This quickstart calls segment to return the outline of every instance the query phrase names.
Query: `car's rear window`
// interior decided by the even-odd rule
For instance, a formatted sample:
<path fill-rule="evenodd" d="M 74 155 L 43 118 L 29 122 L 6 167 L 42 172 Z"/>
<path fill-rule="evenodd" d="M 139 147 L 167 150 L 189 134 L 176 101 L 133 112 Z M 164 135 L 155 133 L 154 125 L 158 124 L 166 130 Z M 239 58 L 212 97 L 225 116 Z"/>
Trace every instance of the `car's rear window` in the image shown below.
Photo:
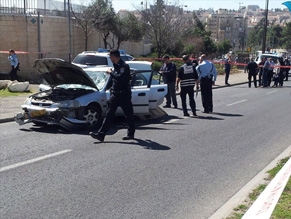
<path fill-rule="evenodd" d="M 274 61 L 276 61 L 279 57 L 268 55 L 261 55 L 261 58 L 270 58 Z"/>
<path fill-rule="evenodd" d="M 107 59 L 106 57 L 102 57 L 91 55 L 78 55 L 73 61 L 73 63 L 85 65 L 108 65 Z"/>

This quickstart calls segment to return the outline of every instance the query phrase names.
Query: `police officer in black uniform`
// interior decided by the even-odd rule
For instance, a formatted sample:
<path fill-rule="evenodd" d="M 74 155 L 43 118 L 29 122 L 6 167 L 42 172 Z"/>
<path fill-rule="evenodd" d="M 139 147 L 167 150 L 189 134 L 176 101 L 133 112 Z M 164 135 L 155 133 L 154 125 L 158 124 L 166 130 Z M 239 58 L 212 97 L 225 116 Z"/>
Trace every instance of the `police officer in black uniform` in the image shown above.
<path fill-rule="evenodd" d="M 128 125 L 127 135 L 122 139 L 125 140 L 134 139 L 135 127 L 132 102 L 131 101 L 131 91 L 130 82 L 131 78 L 129 65 L 124 62 L 120 57 L 120 52 L 115 49 L 110 49 L 110 58 L 112 62 L 114 67 L 114 71 L 108 71 L 111 77 L 113 82 L 110 91 L 110 97 L 108 101 L 108 106 L 107 113 L 102 125 L 97 133 L 90 132 L 91 137 L 95 138 L 102 142 L 104 141 L 105 135 L 109 129 L 113 122 L 114 116 L 116 111 L 119 105 L 121 107 L 125 115 Z"/>
<path fill-rule="evenodd" d="M 253 77 L 254 85 L 257 89 L 257 82 L 256 75 L 257 77 L 258 66 L 256 62 L 255 62 L 253 58 L 252 58 L 250 62 L 249 62 L 247 66 L 248 76 L 248 80 L 249 88 L 251 88 L 251 81 Z"/>
<path fill-rule="evenodd" d="M 184 116 L 190 116 L 188 113 L 186 102 L 186 96 L 188 93 L 189 99 L 189 103 L 194 116 L 196 117 L 197 116 L 196 111 L 196 104 L 194 98 L 194 91 L 195 81 L 198 87 L 198 76 L 195 67 L 191 61 L 188 55 L 184 55 L 182 58 L 185 64 L 181 66 L 178 72 L 178 76 L 176 88 L 178 91 L 179 87 L 179 83 L 180 83 L 181 91 L 180 89 L 180 94 Z"/>

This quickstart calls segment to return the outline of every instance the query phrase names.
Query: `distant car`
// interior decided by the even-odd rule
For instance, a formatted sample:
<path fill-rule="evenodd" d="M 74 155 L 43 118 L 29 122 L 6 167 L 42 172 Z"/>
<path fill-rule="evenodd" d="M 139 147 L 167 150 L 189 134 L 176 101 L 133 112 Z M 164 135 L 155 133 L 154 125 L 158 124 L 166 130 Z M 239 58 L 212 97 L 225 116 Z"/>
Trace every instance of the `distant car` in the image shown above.
<path fill-rule="evenodd" d="M 113 65 L 109 57 L 109 55 L 107 51 L 103 49 L 101 51 L 99 48 L 99 51 L 85 51 L 77 55 L 72 62 L 74 64 L 80 67 L 85 68 L 95 66 L 113 66 Z M 121 50 L 120 53 L 121 59 L 125 61 L 130 61 L 134 59 L 134 57 L 129 55 L 130 54 L 126 54 L 125 51 Z"/>
<path fill-rule="evenodd" d="M 35 67 L 37 71 L 47 82 L 51 89 L 34 94 L 29 97 L 21 107 L 25 112 L 16 115 L 15 120 L 20 125 L 32 122 L 39 125 L 52 124 L 57 124 L 69 130 L 74 130 L 86 126 L 90 128 L 96 127 L 101 123 L 102 119 L 106 112 L 107 108 L 107 100 L 110 95 L 109 89 L 112 83 L 111 77 L 106 72 L 109 67 L 96 67 L 83 69 L 68 62 L 58 59 L 40 59 L 35 62 Z M 164 84 L 157 84 L 159 77 L 156 73 L 150 70 L 151 62 L 147 62 L 140 65 L 148 65 L 146 70 L 138 69 L 131 69 L 132 73 L 131 87 L 132 93 L 132 101 L 135 115 L 141 114 L 145 115 L 149 114 L 150 110 L 155 109 L 163 102 L 163 99 L 167 92 L 167 86 Z M 118 116 L 124 113 L 119 107 L 116 112 Z"/>
<path fill-rule="evenodd" d="M 267 53 L 263 53 L 265 54 L 262 54 L 256 57 L 255 61 L 258 65 L 260 63 L 262 58 L 271 58 L 275 63 L 279 58 L 283 58 L 282 56 L 275 54 Z"/>

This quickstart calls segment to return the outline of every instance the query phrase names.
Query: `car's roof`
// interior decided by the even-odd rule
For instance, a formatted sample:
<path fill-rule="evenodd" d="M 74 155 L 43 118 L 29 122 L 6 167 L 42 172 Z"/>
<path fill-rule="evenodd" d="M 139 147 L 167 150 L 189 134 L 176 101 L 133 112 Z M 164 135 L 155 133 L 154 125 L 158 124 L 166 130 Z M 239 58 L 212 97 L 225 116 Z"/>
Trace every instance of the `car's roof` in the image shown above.
<path fill-rule="evenodd" d="M 152 67 L 151 69 L 152 62 L 146 61 L 126 61 L 127 65 L 128 63 L 130 67 L 132 70 L 152 70 Z M 110 68 L 112 68 L 113 67 L 105 66 L 95 66 L 91 67 L 85 68 L 82 70 L 87 71 L 95 71 L 97 70 L 102 71 L 106 71 Z"/>
<path fill-rule="evenodd" d="M 274 57 L 283 57 L 281 55 L 269 53 L 265 53 L 260 55 L 262 58 L 262 56 L 265 57 L 263 56 Z"/>
<path fill-rule="evenodd" d="M 82 51 L 84 52 L 77 54 L 80 55 L 92 55 L 104 57 L 109 57 L 109 52 L 105 52 L 91 51 Z M 129 56 L 133 57 L 131 55 L 127 54 L 120 54 L 120 56 Z"/>

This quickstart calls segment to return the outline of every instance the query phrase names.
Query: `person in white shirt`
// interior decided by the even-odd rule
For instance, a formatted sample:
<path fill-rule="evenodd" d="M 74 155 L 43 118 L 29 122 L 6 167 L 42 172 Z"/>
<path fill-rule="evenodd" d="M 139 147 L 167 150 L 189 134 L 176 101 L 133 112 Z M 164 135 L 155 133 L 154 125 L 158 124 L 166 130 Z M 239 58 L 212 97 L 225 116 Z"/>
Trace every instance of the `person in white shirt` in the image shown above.
<path fill-rule="evenodd" d="M 217 75 L 217 73 L 215 65 L 207 60 L 206 58 L 207 58 L 205 54 L 201 54 L 199 64 L 196 68 L 196 69 L 199 79 L 201 90 L 201 94 L 203 107 L 204 109 L 204 113 L 212 113 L 213 111 L 213 100 L 212 87 L 215 83 Z"/>

